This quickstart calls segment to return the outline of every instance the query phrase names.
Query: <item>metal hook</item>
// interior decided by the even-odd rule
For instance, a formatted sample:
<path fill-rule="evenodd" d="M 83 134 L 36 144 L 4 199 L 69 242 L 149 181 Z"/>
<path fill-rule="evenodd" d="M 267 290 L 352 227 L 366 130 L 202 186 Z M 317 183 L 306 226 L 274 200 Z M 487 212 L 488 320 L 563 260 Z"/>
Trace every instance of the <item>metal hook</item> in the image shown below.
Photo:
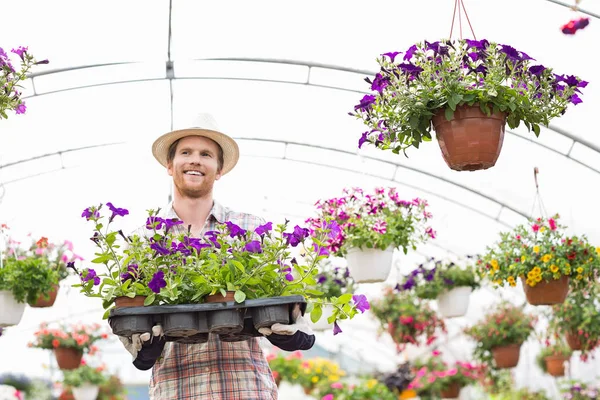
<path fill-rule="evenodd" d="M 538 178 L 537 177 L 539 173 L 539 171 L 538 167 L 534 167 L 534 178 L 535 182 L 536 190 L 539 190 Z"/>

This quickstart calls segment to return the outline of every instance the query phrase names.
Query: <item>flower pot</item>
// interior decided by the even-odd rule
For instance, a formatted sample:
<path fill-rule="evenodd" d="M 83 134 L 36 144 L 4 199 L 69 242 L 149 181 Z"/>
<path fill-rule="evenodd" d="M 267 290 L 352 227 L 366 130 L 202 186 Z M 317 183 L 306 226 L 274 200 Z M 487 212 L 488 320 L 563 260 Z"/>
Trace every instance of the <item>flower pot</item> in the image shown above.
<path fill-rule="evenodd" d="M 205 297 L 205 303 L 229 302 L 235 301 L 234 297 L 235 293 L 234 291 L 227 291 L 225 296 L 224 296 L 220 293 L 212 294 L 214 295 L 209 295 Z"/>
<path fill-rule="evenodd" d="M 198 317 L 198 313 L 169 313 L 163 315 L 163 327 L 165 335 L 173 337 L 187 337 L 199 333 L 198 328 L 199 324 Z"/>
<path fill-rule="evenodd" d="M 438 309 L 443 317 L 448 318 L 464 316 L 466 313 L 468 308 L 470 295 L 472 291 L 472 287 L 457 287 L 440 295 L 437 300 L 438 304 Z"/>
<path fill-rule="evenodd" d="M 187 344 L 198 344 L 205 343 L 207 342 L 209 338 L 209 334 L 207 333 L 198 333 L 191 336 L 183 337 L 173 337 L 167 336 L 167 341 L 174 341 L 178 343 Z"/>
<path fill-rule="evenodd" d="M 52 307 L 55 303 L 60 286 L 56 283 L 47 294 L 41 294 L 38 298 L 34 303 L 30 303 L 29 305 L 34 308 L 41 308 Z"/>
<path fill-rule="evenodd" d="M 383 282 L 388 278 L 392 265 L 394 248 L 389 248 L 385 250 L 375 249 L 368 249 L 352 248 L 347 251 L 346 259 L 350 274 L 356 283 L 368 283 Z"/>
<path fill-rule="evenodd" d="M 322 313 L 321 317 L 318 321 L 314 323 L 310 321 L 311 328 L 315 331 L 325 331 L 333 329 L 333 323 L 328 323 L 328 318 L 332 315 L 333 311 L 333 305 L 324 305 L 322 308 Z"/>
<path fill-rule="evenodd" d="M 72 348 L 59 347 L 54 349 L 54 351 L 58 366 L 62 370 L 71 370 L 79 368 L 83 356 L 83 352 L 79 350 Z"/>
<path fill-rule="evenodd" d="M 567 332 L 565 336 L 566 336 L 566 340 L 570 348 L 575 351 L 580 350 L 582 349 L 582 345 L 578 334 L 576 333 L 571 332 Z"/>
<path fill-rule="evenodd" d="M 458 398 L 460 393 L 461 388 L 457 382 L 453 383 L 449 386 L 441 391 L 441 397 L 445 399 L 451 399 Z"/>
<path fill-rule="evenodd" d="M 244 327 L 244 320 L 242 310 L 238 309 L 232 309 L 228 310 L 212 311 L 208 316 L 208 328 L 211 334 L 235 334 L 241 332 Z"/>
<path fill-rule="evenodd" d="M 471 171 L 487 169 L 494 166 L 501 151 L 505 131 L 506 113 L 495 113 L 488 116 L 481 111 L 478 105 L 471 106 L 461 105 L 456 108 L 453 118 L 449 121 L 445 118 L 445 109 L 441 109 L 432 117 L 432 123 L 445 161 L 452 170 L 461 171 Z"/>
<path fill-rule="evenodd" d="M 274 379 L 277 386 L 278 388 L 280 385 L 282 380 L 281 376 L 278 376 Z"/>
<path fill-rule="evenodd" d="M 26 304 L 24 303 L 18 303 L 15 299 L 11 291 L 6 291 L 2 290 L 4 291 L 0 291 L 0 327 L 6 327 L 19 324 L 23 315 Z"/>
<path fill-rule="evenodd" d="M 570 356 L 559 355 L 557 356 L 551 356 L 545 357 L 546 369 L 548 374 L 555 377 L 565 376 L 565 368 L 564 363 L 570 359 Z"/>
<path fill-rule="evenodd" d="M 521 278 L 522 280 L 524 291 L 528 302 L 532 305 L 547 305 L 560 304 L 564 302 L 569 290 L 569 278 L 563 275 L 560 279 L 548 281 L 542 281 L 536 284 L 536 286 L 532 287 L 526 284 L 523 278 Z"/>
<path fill-rule="evenodd" d="M 86 383 L 79 387 L 72 387 L 72 393 L 75 400 L 94 400 L 98 397 L 99 391 L 99 386 Z"/>
<path fill-rule="evenodd" d="M 117 297 L 115 300 L 115 307 L 117 308 L 134 307 L 140 307 L 144 306 L 144 302 L 146 298 L 146 296 L 136 296 L 132 298 L 125 296 L 120 296 L 122 297 Z"/>
<path fill-rule="evenodd" d="M 307 395 L 311 395 L 312 391 L 313 391 L 313 387 L 303 387 L 304 393 Z"/>
<path fill-rule="evenodd" d="M 109 319 L 109 324 L 112 330 L 115 335 L 129 337 L 135 334 L 139 334 L 151 331 L 153 324 L 152 318 L 147 315 L 141 315 L 137 316 L 124 316 L 114 317 Z"/>
<path fill-rule="evenodd" d="M 519 360 L 521 344 L 513 344 L 511 345 L 497 347 L 492 349 L 492 354 L 496 364 L 497 368 L 503 369 L 504 368 L 512 368 L 517 366 Z"/>
<path fill-rule="evenodd" d="M 266 327 L 270 328 L 274 324 L 278 323 L 283 324 L 290 324 L 289 311 L 289 306 L 286 304 L 283 305 L 273 306 L 255 307 L 250 310 L 252 315 L 254 326 L 257 330 L 261 328 Z"/>

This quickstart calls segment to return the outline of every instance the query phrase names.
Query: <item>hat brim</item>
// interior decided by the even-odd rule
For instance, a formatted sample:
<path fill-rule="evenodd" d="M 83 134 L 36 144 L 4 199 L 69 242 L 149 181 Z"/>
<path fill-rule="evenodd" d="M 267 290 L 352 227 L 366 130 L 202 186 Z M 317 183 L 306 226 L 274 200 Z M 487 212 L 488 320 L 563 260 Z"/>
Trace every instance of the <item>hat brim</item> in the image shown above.
<path fill-rule="evenodd" d="M 167 166 L 168 152 L 171 145 L 176 141 L 182 138 L 190 136 L 197 136 L 209 138 L 217 143 L 221 148 L 223 152 L 223 164 L 220 174 L 224 175 L 233 169 L 237 163 L 239 158 L 239 148 L 236 142 L 230 137 L 220 132 L 206 129 L 196 128 L 190 128 L 170 132 L 161 136 L 153 143 L 152 152 L 157 161 L 166 168 Z"/>

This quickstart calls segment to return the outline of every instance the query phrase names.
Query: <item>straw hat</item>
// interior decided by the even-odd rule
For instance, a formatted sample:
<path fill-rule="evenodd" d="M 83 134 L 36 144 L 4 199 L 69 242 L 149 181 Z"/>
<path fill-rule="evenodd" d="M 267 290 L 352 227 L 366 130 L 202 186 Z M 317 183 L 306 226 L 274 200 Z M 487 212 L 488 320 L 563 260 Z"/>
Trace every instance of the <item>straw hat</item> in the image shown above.
<path fill-rule="evenodd" d="M 153 155 L 162 166 L 167 167 L 168 152 L 171 145 L 176 141 L 182 138 L 190 136 L 199 136 L 211 139 L 217 143 L 221 148 L 223 152 L 223 163 L 221 175 L 224 175 L 233 169 L 239 158 L 239 149 L 235 140 L 220 131 L 212 114 L 202 113 L 197 116 L 192 125 L 194 127 L 172 131 L 161 136 L 153 143 L 152 150 Z"/>

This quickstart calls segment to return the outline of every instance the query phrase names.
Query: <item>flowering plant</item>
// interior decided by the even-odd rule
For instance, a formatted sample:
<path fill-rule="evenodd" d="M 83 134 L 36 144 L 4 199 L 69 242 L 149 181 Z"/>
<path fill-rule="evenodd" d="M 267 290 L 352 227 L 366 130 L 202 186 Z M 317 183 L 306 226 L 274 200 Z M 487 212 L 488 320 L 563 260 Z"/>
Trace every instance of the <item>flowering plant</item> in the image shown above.
<path fill-rule="evenodd" d="M 339 381 L 341 377 L 346 375 L 345 371 L 341 370 L 338 364 L 323 358 L 313 358 L 302 362 L 298 371 L 298 376 L 295 381 L 304 388 L 313 390 L 318 384 L 331 383 Z"/>
<path fill-rule="evenodd" d="M 588 26 L 590 21 L 589 18 L 585 17 L 578 17 L 580 18 L 573 19 L 568 22 L 561 27 L 561 30 L 564 34 L 569 35 L 573 35 L 579 30 L 583 29 Z"/>
<path fill-rule="evenodd" d="M 103 366 L 95 367 L 90 366 L 82 362 L 83 364 L 76 369 L 63 371 L 64 375 L 63 383 L 72 387 L 78 387 L 87 384 L 96 385 L 98 386 L 104 384 L 107 380 L 105 375 Z"/>
<path fill-rule="evenodd" d="M 596 400 L 600 394 L 600 387 L 596 385 L 592 385 L 585 383 L 572 380 L 562 387 L 563 399 L 568 400 Z"/>
<path fill-rule="evenodd" d="M 344 197 L 320 200 L 316 203 L 320 216 L 308 220 L 313 231 L 317 230 L 322 227 L 332 218 L 341 228 L 331 232 L 331 237 L 326 241 L 326 246 L 331 253 L 337 256 L 344 256 L 350 248 L 375 248 L 383 250 L 390 248 L 402 248 L 405 254 L 411 248 L 416 250 L 416 245 L 430 238 L 435 238 L 435 233 L 431 227 L 425 227 L 426 222 L 433 216 L 427 210 L 427 201 L 417 198 L 411 201 L 401 200 L 395 188 L 389 188 L 386 193 L 385 188 L 376 188 L 374 194 L 365 194 L 361 188 L 344 189 Z"/>
<path fill-rule="evenodd" d="M 364 96 L 351 114 L 364 122 L 370 130 L 363 133 L 358 143 L 359 147 L 368 142 L 383 150 L 391 149 L 396 154 L 412 146 L 418 148 L 422 141 L 431 141 L 431 119 L 437 112 L 444 112 L 447 120 L 452 119 L 456 107 L 461 105 L 478 106 L 487 115 L 498 112 L 506 113 L 508 126 L 514 129 L 522 123 L 539 136 L 541 125 L 548 126 L 551 119 L 563 115 L 569 104 L 577 104 L 582 102 L 577 93 L 588 84 L 574 76 L 557 75 L 549 68 L 535 64 L 530 56 L 509 46 L 481 40 L 461 39 L 419 43 L 411 46 L 402 57 L 400 52 L 385 53 L 377 60 L 381 68 L 373 80 L 366 79 L 375 93 Z"/>
<path fill-rule="evenodd" d="M 276 354 L 270 354 L 266 357 L 272 372 L 274 378 L 276 382 L 283 381 L 294 383 L 298 376 L 298 371 L 302 362 L 302 354 L 300 351 L 296 351 L 286 356 L 280 352 Z"/>
<path fill-rule="evenodd" d="M 410 273 L 400 285 L 401 290 L 414 290 L 416 295 L 422 299 L 437 299 L 441 294 L 458 287 L 470 287 L 473 289 L 479 288 L 479 277 L 475 272 L 472 266 L 468 266 L 462 268 L 453 262 L 446 262 L 432 258 L 425 263 L 420 265 Z"/>
<path fill-rule="evenodd" d="M 382 330 L 386 330 L 390 335 L 396 344 L 399 351 L 408 343 L 419 346 L 424 340 L 426 345 L 430 344 L 437 338 L 436 331 L 439 328 L 442 332 L 446 333 L 446 328 L 444 323 L 430 307 L 427 303 L 413 296 L 410 292 L 402 291 L 398 288 L 392 288 L 388 287 L 384 289 L 384 294 L 383 298 L 371 302 L 372 313 L 379 319 Z"/>
<path fill-rule="evenodd" d="M 0 96 L 0 118 L 8 119 L 7 110 L 13 111 L 17 114 L 22 114 L 26 112 L 26 107 L 25 103 L 21 98 L 21 92 L 17 91 L 22 87 L 18 84 L 27 78 L 27 74 L 34 65 L 47 64 L 49 60 L 36 61 L 32 55 L 28 53 L 28 48 L 20 46 L 16 49 L 12 49 L 11 52 L 17 55 L 21 61 L 21 67 L 19 71 L 15 70 L 7 53 L 0 47 L 0 87 L 4 88 Z"/>
<path fill-rule="evenodd" d="M 460 387 L 467 386 L 478 381 L 482 373 L 482 367 L 466 362 L 456 362 L 453 366 L 449 366 L 447 362 L 443 361 L 440 351 L 434 350 L 429 358 L 425 363 L 415 362 L 416 371 L 414 380 L 408 386 L 409 389 L 415 389 L 421 395 L 436 396 L 440 396 L 442 390 L 446 390 L 455 383 Z"/>
<path fill-rule="evenodd" d="M 588 243 L 586 237 L 565 237 L 562 231 L 566 228 L 558 223 L 559 215 L 549 218 L 539 218 L 529 222 L 529 226 L 519 225 L 512 232 L 500 234 L 501 240 L 492 248 L 488 248 L 480 263 L 482 273 L 487 273 L 493 282 L 503 286 L 506 281 L 511 286 L 516 286 L 516 277 L 521 277 L 527 285 L 533 287 L 543 280 L 559 279 L 563 276 L 576 278 L 574 285 L 582 286 L 586 282 L 578 283 L 580 281 L 593 280 L 598 274 L 600 267 L 600 248 L 595 248 Z"/>
<path fill-rule="evenodd" d="M 48 328 L 47 324 L 42 323 L 39 330 L 35 334 L 35 342 L 29 343 L 29 347 L 51 350 L 61 347 L 66 348 L 72 348 L 84 352 L 88 352 L 91 356 L 98 350 L 94 343 L 102 339 L 107 339 L 108 335 L 100 329 L 100 324 L 87 325 L 77 324 L 68 327 L 62 326 L 59 328 Z"/>
<path fill-rule="evenodd" d="M 344 382 L 337 382 L 322 384 L 317 391 L 319 400 L 396 400 L 397 396 L 390 391 L 386 386 L 375 379 L 362 380 L 357 384 L 351 384 Z"/>
<path fill-rule="evenodd" d="M 563 356 L 569 358 L 573 352 L 566 344 L 560 342 L 552 345 L 548 345 L 541 350 L 536 357 L 536 362 L 539 368 L 545 373 L 547 372 L 547 367 L 545 359 L 546 357 L 555 356 Z"/>
<path fill-rule="evenodd" d="M 302 295 L 311 303 L 311 317 L 315 322 L 321 317 L 323 304 L 330 304 L 334 307 L 330 322 L 354 317 L 358 313 L 368 310 L 368 302 L 365 296 L 348 293 L 340 297 L 324 298 L 322 292 L 309 288 L 317 283 L 314 277 L 319 273 L 318 263 L 326 258 L 327 253 L 322 244 L 337 227 L 334 222 L 315 231 L 311 246 L 305 245 L 309 237 L 309 229 L 295 226 L 293 232 L 286 232 L 288 222 L 274 227 L 270 221 L 251 231 L 246 230 L 231 222 L 217 225 L 216 230 L 206 232 L 203 238 L 191 238 L 188 233 L 177 233 L 173 226 L 184 224 L 179 220 L 158 217 L 159 210 L 149 210 L 146 225 L 129 238 L 120 231 L 111 230 L 110 226 L 115 217 L 128 215 L 128 210 L 106 203 L 111 214 L 105 228 L 100 213 L 102 206 L 86 208 L 82 216 L 95 225 L 93 240 L 100 249 L 92 263 L 104 264 L 108 272 L 100 273 L 88 268 L 80 273 L 81 283 L 76 285 L 88 296 L 103 297 L 105 309 L 119 296 L 146 296 L 144 305 L 198 303 L 207 295 L 232 291 L 236 302 L 252 299 L 279 296 Z M 307 251 L 303 258 L 307 262 L 300 264 L 291 255 L 291 247 L 297 247 L 301 243 Z"/>
<path fill-rule="evenodd" d="M 479 359 L 480 361 L 490 363 L 492 358 L 491 351 L 496 347 L 504 346 L 514 344 L 520 345 L 527 340 L 533 331 L 537 318 L 531 315 L 525 314 L 521 307 L 517 307 L 512 305 L 507 302 L 503 302 L 498 305 L 494 311 L 486 315 L 483 320 L 476 324 L 465 329 L 464 333 L 471 337 L 477 342 L 474 353 L 475 358 Z"/>
<path fill-rule="evenodd" d="M 316 276 L 317 284 L 314 288 L 322 292 L 325 298 L 338 297 L 346 293 L 352 293 L 357 286 L 351 276 L 348 268 L 335 267 L 331 264 L 330 259 L 323 260 L 323 262 L 320 274 Z"/>

